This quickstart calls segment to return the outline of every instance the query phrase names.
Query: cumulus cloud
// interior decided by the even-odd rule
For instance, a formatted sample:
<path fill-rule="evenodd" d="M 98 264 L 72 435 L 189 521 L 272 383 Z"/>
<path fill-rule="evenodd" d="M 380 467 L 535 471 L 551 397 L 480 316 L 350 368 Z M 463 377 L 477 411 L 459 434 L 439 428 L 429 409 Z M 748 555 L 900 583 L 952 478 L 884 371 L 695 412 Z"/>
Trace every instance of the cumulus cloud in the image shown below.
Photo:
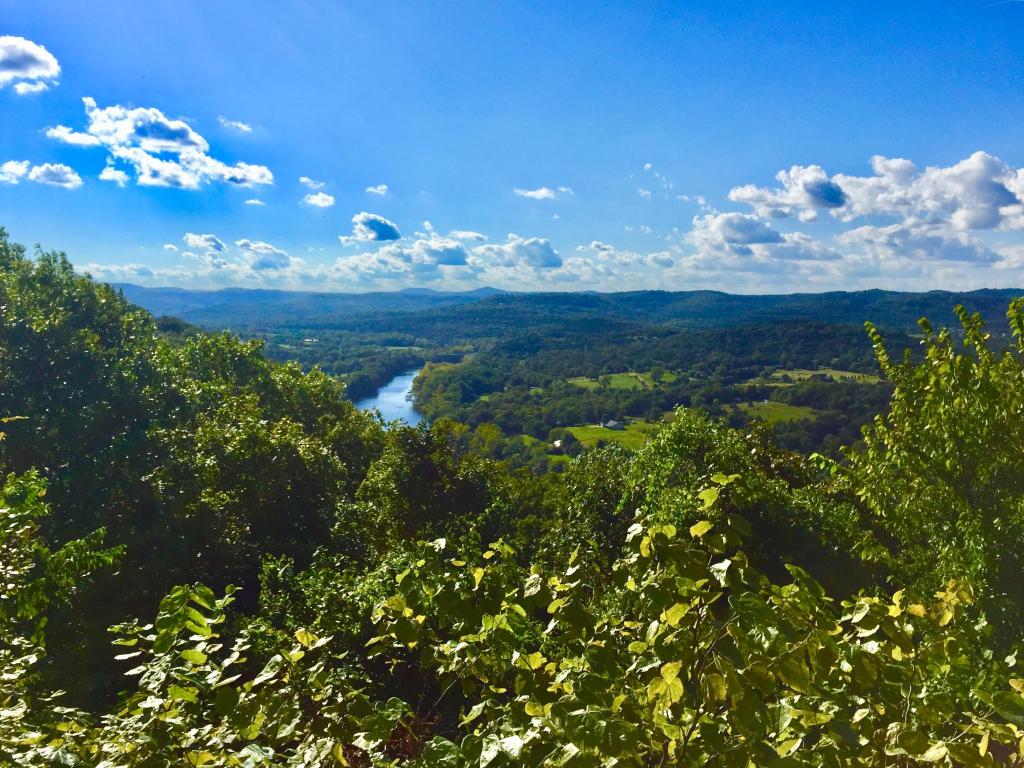
<path fill-rule="evenodd" d="M 183 241 L 191 248 L 208 252 L 224 252 L 227 248 L 226 244 L 213 234 L 204 234 L 186 233 L 183 237 Z"/>
<path fill-rule="evenodd" d="M 785 217 L 796 211 L 802 220 L 808 221 L 816 219 L 819 209 L 838 209 L 846 203 L 847 197 L 841 186 L 829 178 L 824 169 L 817 165 L 807 166 L 793 166 L 788 170 L 781 171 L 775 176 L 782 185 L 782 189 L 771 189 L 748 185 L 731 189 L 728 199 L 752 206 L 761 217 Z"/>
<path fill-rule="evenodd" d="M 389 188 L 387 184 L 382 183 L 377 185 L 367 187 L 365 191 L 368 193 L 379 196 L 385 196 L 388 194 Z"/>
<path fill-rule="evenodd" d="M 434 281 L 456 272 L 471 269 L 469 253 L 463 243 L 453 239 L 430 234 L 410 241 L 387 243 L 373 252 L 359 253 L 339 258 L 333 267 L 332 274 L 334 278 L 370 285 L 379 282 Z"/>
<path fill-rule="evenodd" d="M 153 267 L 137 264 L 85 264 L 82 271 L 104 281 L 123 282 L 136 282 L 153 285 L 165 285 L 172 284 L 206 288 L 213 286 L 247 285 L 257 287 L 290 287 L 301 288 L 320 287 L 325 279 L 329 278 L 329 270 L 319 267 L 311 267 L 302 260 L 267 242 L 242 238 L 236 241 L 234 249 L 229 247 L 213 235 L 195 235 L 190 232 L 185 241 L 197 250 L 181 252 L 182 264 L 169 266 Z M 163 246 L 169 252 L 177 252 L 177 247 L 170 243 Z"/>
<path fill-rule="evenodd" d="M 693 219 L 693 226 L 685 239 L 695 248 L 698 255 L 716 257 L 730 257 L 757 261 L 778 260 L 832 260 L 840 257 L 837 252 L 803 233 L 781 233 L 756 215 L 731 212 L 699 215 Z"/>
<path fill-rule="evenodd" d="M 539 269 L 550 269 L 562 266 L 562 258 L 548 239 L 539 237 L 523 238 L 515 234 L 509 234 L 506 242 L 502 244 L 484 244 L 474 248 L 474 253 L 501 266 L 515 266 L 520 264 Z"/>
<path fill-rule="evenodd" d="M 61 71 L 58 61 L 45 47 L 22 37 L 5 35 L 0 37 L 0 89 L 12 83 L 17 94 L 24 95 L 46 91 L 51 83 L 55 83 Z"/>
<path fill-rule="evenodd" d="M 0 183 L 16 184 L 25 179 L 39 183 L 71 189 L 79 188 L 83 183 L 81 178 L 77 172 L 69 166 L 62 164 L 45 163 L 40 165 L 30 166 L 29 161 L 6 161 L 0 167 Z"/>
<path fill-rule="evenodd" d="M 325 208 L 332 207 L 335 203 L 335 198 L 331 195 L 321 192 L 306 194 L 301 200 L 305 204 L 314 207 Z"/>
<path fill-rule="evenodd" d="M 563 186 L 551 188 L 544 186 L 535 189 L 521 188 L 514 188 L 514 195 L 535 200 L 555 200 L 562 196 L 570 196 L 574 194 L 573 190 L 569 187 Z"/>
<path fill-rule="evenodd" d="M 886 226 L 876 226 L 866 225 L 840 234 L 835 238 L 838 244 L 863 253 L 873 258 L 891 262 L 898 260 L 921 261 L 946 261 L 991 262 L 997 259 L 996 253 L 968 232 L 920 222 L 912 223 L 903 222 Z"/>
<path fill-rule="evenodd" d="M 233 130 L 245 133 L 249 133 L 253 130 L 251 125 L 241 121 L 237 121 L 228 119 L 223 116 L 218 116 L 217 121 L 223 127 Z"/>
<path fill-rule="evenodd" d="M 258 198 L 250 198 L 245 201 L 245 205 L 252 206 L 266 206 L 265 202 Z"/>
<path fill-rule="evenodd" d="M 289 255 L 284 251 L 266 242 L 241 239 L 234 244 L 243 252 L 246 264 L 253 270 L 280 270 L 289 266 L 291 262 Z"/>
<path fill-rule="evenodd" d="M 76 171 L 67 165 L 61 164 L 46 163 L 32 167 L 28 174 L 29 180 L 49 185 L 62 187 L 68 189 L 75 189 L 82 185 L 82 179 Z"/>
<path fill-rule="evenodd" d="M 381 242 L 398 240 L 402 236 L 395 223 L 379 215 L 363 211 L 352 217 L 353 231 L 350 236 L 340 236 L 339 239 L 344 246 L 354 242 Z"/>
<path fill-rule="evenodd" d="M 311 189 L 321 189 L 326 185 L 325 183 L 311 178 L 307 176 L 303 176 L 299 177 L 299 183 Z"/>
<path fill-rule="evenodd" d="M 112 182 L 123 188 L 126 186 L 130 179 L 129 175 L 123 170 L 107 165 L 99 175 L 100 180 Z"/>
<path fill-rule="evenodd" d="M 1006 231 L 1024 229 L 1024 185 L 1021 169 L 1015 169 L 996 157 L 980 151 L 948 167 L 928 167 L 921 171 L 909 159 L 874 156 L 871 161 L 873 176 L 861 176 L 840 173 L 829 177 L 821 166 L 795 166 L 776 175 L 782 188 L 765 188 L 749 185 L 735 188 L 729 193 L 730 200 L 751 205 L 760 216 L 781 217 L 796 215 L 804 221 L 814 220 L 819 210 L 827 210 L 836 218 L 845 222 L 876 216 L 898 219 L 913 227 L 923 223 L 932 226 L 942 226 L 958 232 L 996 229 Z"/>
<path fill-rule="evenodd" d="M 0 183 L 17 184 L 21 179 L 27 175 L 30 164 L 28 161 L 5 161 L 0 167 Z"/>
<path fill-rule="evenodd" d="M 157 108 L 129 108 L 117 105 L 100 109 L 94 99 L 83 98 L 88 124 L 83 132 L 64 126 L 55 126 L 47 130 L 47 136 L 66 143 L 83 147 L 102 146 L 107 150 L 109 162 L 126 164 L 134 170 L 137 185 L 194 189 L 204 184 L 218 181 L 244 187 L 273 184 L 273 174 L 267 167 L 243 162 L 229 164 L 210 156 L 208 142 L 184 120 L 169 118 Z"/>
<path fill-rule="evenodd" d="M 872 175 L 837 173 L 830 177 L 821 166 L 795 166 L 776 175 L 780 186 L 768 188 L 749 185 L 733 188 L 729 199 L 753 207 L 755 219 L 795 217 L 803 222 L 813 222 L 823 210 L 839 223 L 855 226 L 835 234 L 827 246 L 803 233 L 785 233 L 776 243 L 744 243 L 725 226 L 738 214 L 711 214 L 697 219 L 689 241 L 704 251 L 783 259 L 840 259 L 848 275 L 861 276 L 872 270 L 875 276 L 913 275 L 923 280 L 922 265 L 930 265 L 927 275 L 966 280 L 967 269 L 977 270 L 988 265 L 1005 270 L 1024 229 L 1024 169 L 1014 168 L 994 155 L 979 151 L 952 165 L 920 168 L 907 158 L 871 157 Z M 764 220 L 758 226 L 748 220 L 747 227 L 764 232 Z M 1002 243 L 999 238 L 1018 238 Z"/>

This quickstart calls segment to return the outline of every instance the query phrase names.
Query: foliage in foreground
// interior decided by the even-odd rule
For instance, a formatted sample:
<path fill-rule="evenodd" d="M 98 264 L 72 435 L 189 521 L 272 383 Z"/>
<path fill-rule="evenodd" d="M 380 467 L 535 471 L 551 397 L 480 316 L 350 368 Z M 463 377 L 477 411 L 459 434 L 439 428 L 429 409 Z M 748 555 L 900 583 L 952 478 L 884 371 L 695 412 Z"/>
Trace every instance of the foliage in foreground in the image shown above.
<path fill-rule="evenodd" d="M 4 635 L 4 653 L 20 655 L 3 681 L 0 744 L 5 761 L 19 765 L 155 766 L 160 765 L 254 766 L 403 765 L 418 766 L 889 765 L 927 763 L 990 765 L 1024 755 L 1024 682 L 1010 678 L 1008 664 L 982 652 L 987 627 L 973 613 L 970 587 L 950 581 L 926 603 L 910 603 L 902 593 L 835 602 L 799 567 L 784 585 L 771 584 L 737 548 L 749 532 L 741 517 L 717 514 L 718 501 L 736 478 L 719 476 L 697 495 L 708 516 L 687 529 L 634 522 L 614 568 L 615 590 L 600 596 L 578 577 L 577 563 L 560 573 L 521 567 L 506 544 L 496 543 L 471 563 L 452 557 L 443 540 L 421 544 L 419 558 L 395 579 L 393 593 L 376 606 L 368 654 L 347 654 L 331 640 L 302 629 L 258 671 L 248 669 L 249 636 L 222 633 L 231 591 L 220 599 L 203 586 L 179 587 L 163 600 L 154 625 L 124 624 L 114 629 L 138 685 L 113 712 L 100 718 L 23 697 L 25 676 L 39 652 L 23 639 Z M 3 510 L 5 522 L 25 515 L 17 505 Z M 404 696 L 381 695 L 395 685 Z"/>

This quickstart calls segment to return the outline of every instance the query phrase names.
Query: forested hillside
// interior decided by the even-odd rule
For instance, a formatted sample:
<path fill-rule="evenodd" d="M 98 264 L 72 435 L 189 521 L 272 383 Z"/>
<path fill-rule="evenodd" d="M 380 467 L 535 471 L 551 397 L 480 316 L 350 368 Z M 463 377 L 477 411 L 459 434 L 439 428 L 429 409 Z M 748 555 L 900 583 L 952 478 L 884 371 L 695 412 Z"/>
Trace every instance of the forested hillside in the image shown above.
<path fill-rule="evenodd" d="M 266 354 L 275 361 L 297 361 L 307 370 L 315 366 L 345 379 L 347 396 L 354 402 L 372 396 L 395 376 L 422 368 L 415 386 L 416 409 L 429 419 L 451 418 L 470 427 L 488 454 L 541 473 L 565 468 L 556 442 L 575 452 L 577 443 L 620 442 L 630 447 L 639 444 L 679 406 L 696 407 L 739 428 L 761 421 L 771 425 L 783 447 L 838 457 L 840 447 L 858 442 L 861 427 L 886 406 L 892 388 L 876 379 L 877 367 L 862 326 L 867 319 L 883 330 L 891 349 L 918 351 L 916 320 L 925 315 L 956 325 L 952 307 L 960 304 L 995 319 L 993 343 L 999 348 L 1008 342 L 1009 329 L 1000 318 L 1015 292 L 1007 290 L 913 293 L 870 291 L 819 294 L 746 296 L 715 292 L 531 293 L 411 291 L 355 294 L 236 290 L 194 291 L 123 286 L 127 297 L 156 313 L 173 313 L 212 330 L 233 330 L 264 341 Z M 628 425 L 624 435 L 600 430 L 608 420 Z"/>
<path fill-rule="evenodd" d="M 738 430 L 698 409 L 679 407 L 637 452 L 613 444 L 583 451 L 558 473 L 534 474 L 479 451 L 480 431 L 443 417 L 417 429 L 384 422 L 351 406 L 342 382 L 318 369 L 268 361 L 259 343 L 155 321 L 112 288 L 76 275 L 64 255 L 28 255 L 0 232 L 0 679 L 0 764 L 23 766 L 634 766 L 999 765 L 1024 763 L 1024 675 L 1018 670 L 1024 617 L 1021 556 L 1024 538 L 1024 301 L 1013 301 L 996 320 L 1009 334 L 993 344 L 979 316 L 960 310 L 956 331 L 920 327 L 921 338 L 889 344 L 872 325 L 865 337 L 888 388 L 885 407 L 837 459 L 785 450 L 763 423 Z M 727 353 L 694 336 L 667 334 L 637 345 L 681 344 L 694 361 Z M 557 370 L 586 391 L 589 371 Z M 814 333 L 793 344 L 813 359 Z M 510 354 L 511 376 L 529 374 Z"/>

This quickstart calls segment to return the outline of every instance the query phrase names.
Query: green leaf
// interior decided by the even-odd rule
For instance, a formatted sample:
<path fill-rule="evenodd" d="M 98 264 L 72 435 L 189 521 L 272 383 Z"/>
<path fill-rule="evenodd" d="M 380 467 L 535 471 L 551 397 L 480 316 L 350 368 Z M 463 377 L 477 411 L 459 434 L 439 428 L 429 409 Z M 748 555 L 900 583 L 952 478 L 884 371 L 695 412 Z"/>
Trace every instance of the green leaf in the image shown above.
<path fill-rule="evenodd" d="M 995 694 L 992 698 L 992 706 L 1002 717 L 1018 726 L 1024 726 L 1024 697 L 1015 692 L 1009 691 L 1002 691 Z"/>
<path fill-rule="evenodd" d="M 180 656 L 191 664 L 198 666 L 205 664 L 208 658 L 206 654 L 200 651 L 193 649 L 187 649 L 180 652 Z"/>
<path fill-rule="evenodd" d="M 191 703 L 197 701 L 197 689 L 191 687 L 187 688 L 171 684 L 168 689 L 168 698 L 172 700 L 183 701 Z"/>

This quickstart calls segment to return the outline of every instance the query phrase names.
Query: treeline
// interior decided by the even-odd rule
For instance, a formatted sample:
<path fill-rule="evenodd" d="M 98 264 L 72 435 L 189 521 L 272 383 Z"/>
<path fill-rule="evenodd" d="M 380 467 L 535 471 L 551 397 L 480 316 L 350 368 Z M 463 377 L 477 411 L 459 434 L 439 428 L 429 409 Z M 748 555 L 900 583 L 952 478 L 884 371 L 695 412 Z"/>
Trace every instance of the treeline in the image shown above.
<path fill-rule="evenodd" d="M 58 253 L 29 258 L 0 233 L 0 465 L 5 475 L 0 501 L 0 764 L 24 766 L 521 766 L 974 765 L 1021 764 L 1024 706 L 1017 660 L 1022 635 L 1024 511 L 1024 302 L 1012 305 L 1013 348 L 994 353 L 979 319 L 962 314 L 959 336 L 926 330 L 920 361 L 892 360 L 876 333 L 873 350 L 892 389 L 891 404 L 840 463 L 782 450 L 766 429 L 738 430 L 686 408 L 639 453 L 614 447 L 582 453 L 561 472 L 539 476 L 485 456 L 488 435 L 442 419 L 430 427 L 389 429 L 353 408 L 335 378 L 267 361 L 257 345 L 222 334 L 170 339 L 113 290 L 78 277 Z"/>

